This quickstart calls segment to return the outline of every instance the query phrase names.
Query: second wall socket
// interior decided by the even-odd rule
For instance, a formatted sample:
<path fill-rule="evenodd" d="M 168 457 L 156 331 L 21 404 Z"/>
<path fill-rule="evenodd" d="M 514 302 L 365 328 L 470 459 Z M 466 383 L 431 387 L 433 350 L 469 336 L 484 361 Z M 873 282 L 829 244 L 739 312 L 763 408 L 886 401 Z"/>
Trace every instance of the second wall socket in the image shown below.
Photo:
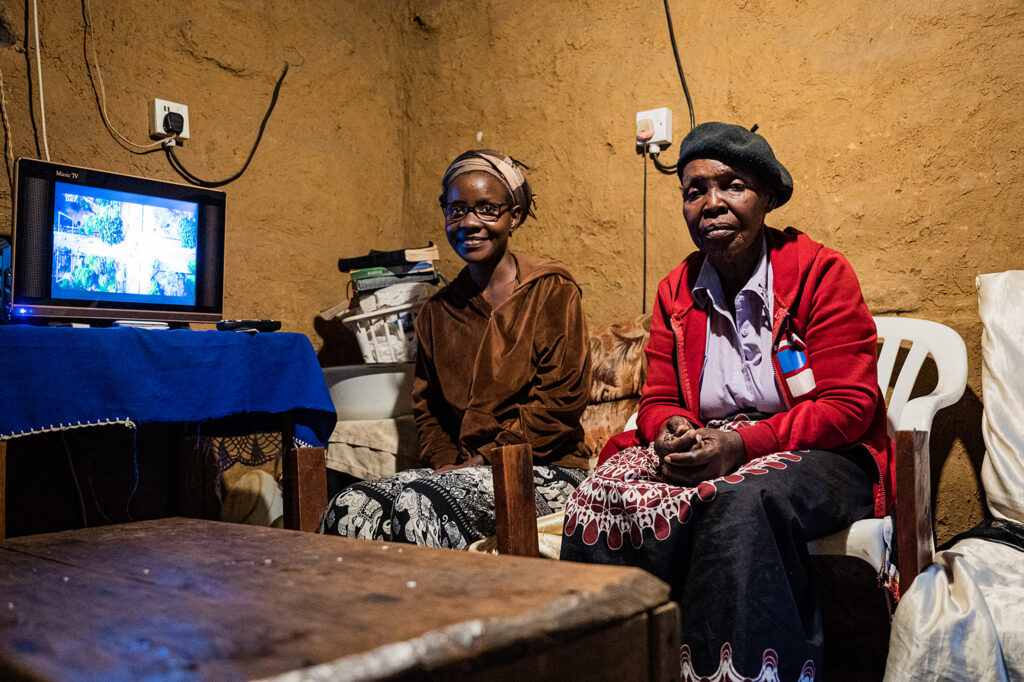
<path fill-rule="evenodd" d="M 173 112 L 180 114 L 184 118 L 183 131 L 175 137 L 181 140 L 188 139 L 190 135 L 188 109 L 187 105 L 180 104 L 157 98 L 149 101 L 149 120 L 150 138 L 159 139 L 166 137 L 168 133 L 164 128 L 164 119 L 167 114 Z"/>
<path fill-rule="evenodd" d="M 666 107 L 660 108 L 641 111 L 636 113 L 637 131 L 637 153 L 641 153 L 651 145 L 659 145 L 661 152 L 672 143 L 672 111 Z M 648 134 L 644 139 L 639 138 L 642 126 Z"/>

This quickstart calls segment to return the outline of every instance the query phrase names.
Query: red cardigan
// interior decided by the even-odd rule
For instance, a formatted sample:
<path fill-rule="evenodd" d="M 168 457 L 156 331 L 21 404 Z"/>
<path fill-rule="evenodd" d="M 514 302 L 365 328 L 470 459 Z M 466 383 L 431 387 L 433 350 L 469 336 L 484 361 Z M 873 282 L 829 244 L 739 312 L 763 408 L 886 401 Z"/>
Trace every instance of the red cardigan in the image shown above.
<path fill-rule="evenodd" d="M 887 433 L 885 403 L 877 382 L 876 329 L 852 267 L 842 255 L 790 227 L 782 231 L 766 227 L 768 254 L 773 270 L 773 363 L 776 381 L 789 409 L 736 432 L 742 436 L 749 460 L 778 451 L 809 449 L 837 449 L 860 444 L 869 450 L 878 466 L 879 478 L 874 487 L 875 515 L 887 514 L 893 503 L 893 444 Z M 613 452 L 626 445 L 652 442 L 670 416 L 681 415 L 697 426 L 703 425 L 699 412 L 700 379 L 706 346 L 707 314 L 694 306 L 691 292 L 703 262 L 704 255 L 696 251 L 659 283 L 647 349 L 648 371 L 638 414 L 638 434 L 620 434 L 605 450 Z"/>

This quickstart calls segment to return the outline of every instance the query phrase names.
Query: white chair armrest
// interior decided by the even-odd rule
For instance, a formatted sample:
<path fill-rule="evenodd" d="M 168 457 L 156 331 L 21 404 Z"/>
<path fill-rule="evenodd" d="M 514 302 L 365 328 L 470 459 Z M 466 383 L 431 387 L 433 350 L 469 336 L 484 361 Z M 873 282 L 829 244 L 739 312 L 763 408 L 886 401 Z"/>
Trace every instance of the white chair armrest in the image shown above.
<path fill-rule="evenodd" d="M 896 430 L 918 430 L 930 432 L 933 419 L 936 412 L 957 402 L 962 396 L 965 390 L 968 371 L 966 345 L 958 333 L 943 325 L 931 323 L 927 331 L 929 347 L 935 362 L 941 366 L 937 385 L 929 394 L 909 400 L 901 411 Z"/>
<path fill-rule="evenodd" d="M 902 410 L 896 430 L 905 431 L 916 430 L 930 432 L 935 414 L 940 410 L 953 404 L 960 399 L 964 391 L 964 384 L 960 384 L 957 390 L 946 392 L 938 395 L 932 394 L 916 398 L 908 402 Z"/>
<path fill-rule="evenodd" d="M 889 404 L 890 425 L 893 430 L 914 430 L 930 432 L 933 418 L 937 411 L 958 401 L 965 390 L 968 369 L 966 347 L 963 340 L 956 331 L 940 323 L 912 318 L 875 317 L 879 337 L 886 340 L 879 359 L 879 386 L 884 390 L 889 383 L 901 340 L 911 341 L 912 347 L 893 389 Z M 922 362 L 929 353 L 938 369 L 938 383 L 929 394 L 908 400 Z"/>

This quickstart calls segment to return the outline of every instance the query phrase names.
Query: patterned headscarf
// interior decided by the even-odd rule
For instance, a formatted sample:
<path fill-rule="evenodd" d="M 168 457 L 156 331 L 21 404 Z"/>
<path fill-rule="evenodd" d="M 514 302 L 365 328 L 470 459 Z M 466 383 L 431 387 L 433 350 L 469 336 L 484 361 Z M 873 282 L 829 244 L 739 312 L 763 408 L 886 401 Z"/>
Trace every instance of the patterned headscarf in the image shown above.
<path fill-rule="evenodd" d="M 512 198 L 513 205 L 521 207 L 522 222 L 529 216 L 536 217 L 533 210 L 536 201 L 530 186 L 519 167 L 527 167 L 511 157 L 502 154 L 494 150 L 484 149 L 466 151 L 458 156 L 447 169 L 442 181 L 442 192 L 439 198 L 440 204 L 444 207 L 449 188 L 454 179 L 462 174 L 470 172 L 485 172 L 497 178 Z"/>

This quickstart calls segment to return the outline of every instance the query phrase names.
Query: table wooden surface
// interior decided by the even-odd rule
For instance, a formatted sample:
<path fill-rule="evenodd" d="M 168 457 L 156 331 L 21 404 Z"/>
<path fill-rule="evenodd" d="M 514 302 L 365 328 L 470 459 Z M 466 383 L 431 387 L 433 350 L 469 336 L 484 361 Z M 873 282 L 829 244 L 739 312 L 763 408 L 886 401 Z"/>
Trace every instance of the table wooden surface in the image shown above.
<path fill-rule="evenodd" d="M 658 680 L 678 678 L 678 613 L 666 584 L 641 570 L 423 548 L 192 519 L 173 518 L 9 539 L 0 549 L 0 679 L 11 677 L 52 680 L 191 679 L 367 680 L 372 679 L 575 679 Z"/>

